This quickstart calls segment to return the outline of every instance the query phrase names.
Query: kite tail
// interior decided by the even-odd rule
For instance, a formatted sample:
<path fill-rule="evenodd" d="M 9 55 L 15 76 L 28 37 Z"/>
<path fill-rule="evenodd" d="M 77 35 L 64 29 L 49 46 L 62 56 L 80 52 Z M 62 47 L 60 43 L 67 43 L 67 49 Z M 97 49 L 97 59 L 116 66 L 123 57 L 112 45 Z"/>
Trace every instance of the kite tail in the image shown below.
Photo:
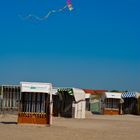
<path fill-rule="evenodd" d="M 19 16 L 21 19 L 26 20 L 33 18 L 37 20 L 41 20 L 39 21 L 43 20 L 48 19 L 50 15 L 54 13 L 61 12 L 67 8 L 68 7 L 69 9 L 68 5 L 65 5 L 64 7 L 57 10 L 52 10 L 47 13 L 44 17 L 40 17 L 32 14 L 27 15 L 29 16 L 24 17 L 20 15 Z"/>

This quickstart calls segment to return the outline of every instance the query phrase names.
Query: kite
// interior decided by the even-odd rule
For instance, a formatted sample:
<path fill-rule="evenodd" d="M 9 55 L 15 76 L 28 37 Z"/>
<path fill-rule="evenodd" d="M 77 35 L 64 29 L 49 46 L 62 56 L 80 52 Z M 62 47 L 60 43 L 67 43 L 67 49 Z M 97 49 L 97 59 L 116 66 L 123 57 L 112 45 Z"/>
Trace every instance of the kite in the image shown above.
<path fill-rule="evenodd" d="M 43 20 L 48 19 L 48 18 L 51 14 L 61 12 L 65 10 L 67 7 L 69 10 L 70 11 L 74 10 L 73 9 L 73 7 L 71 3 L 71 0 L 66 0 L 66 5 L 62 8 L 55 10 L 51 10 L 43 17 L 39 17 L 35 15 L 29 14 L 28 16 L 24 17 L 23 17 L 19 15 L 22 19 L 26 20 L 27 19 L 33 18 L 37 20 L 41 20 L 39 21 Z"/>
<path fill-rule="evenodd" d="M 70 11 L 73 10 L 72 3 L 71 5 L 71 0 L 67 0 L 66 2 L 68 7 Z"/>

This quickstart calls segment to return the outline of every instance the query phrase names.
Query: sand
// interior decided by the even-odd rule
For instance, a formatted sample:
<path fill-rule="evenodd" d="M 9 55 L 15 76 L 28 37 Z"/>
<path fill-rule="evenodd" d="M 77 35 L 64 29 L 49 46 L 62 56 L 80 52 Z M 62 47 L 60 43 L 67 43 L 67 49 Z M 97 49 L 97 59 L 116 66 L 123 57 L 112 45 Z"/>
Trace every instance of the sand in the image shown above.
<path fill-rule="evenodd" d="M 139 140 L 140 138 L 140 116 L 126 115 L 115 116 L 101 115 L 93 115 L 87 112 L 86 117 L 88 118 L 81 120 L 73 119 L 57 118 L 53 118 L 53 125 L 50 127 L 43 126 L 25 125 L 18 125 L 16 124 L 17 116 L 15 115 L 0 115 L 0 140 L 119 140 L 117 139 L 124 140 Z"/>

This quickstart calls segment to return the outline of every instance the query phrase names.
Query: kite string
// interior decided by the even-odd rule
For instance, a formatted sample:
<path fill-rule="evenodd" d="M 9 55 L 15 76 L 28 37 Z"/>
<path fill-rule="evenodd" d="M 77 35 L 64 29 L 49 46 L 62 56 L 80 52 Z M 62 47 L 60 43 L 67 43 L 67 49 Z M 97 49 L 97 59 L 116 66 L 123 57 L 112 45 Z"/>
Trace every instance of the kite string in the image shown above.
<path fill-rule="evenodd" d="M 64 7 L 57 10 L 52 10 L 47 13 L 44 17 L 40 17 L 32 14 L 27 15 L 29 16 L 24 17 L 20 15 L 18 16 L 24 20 L 30 19 L 31 18 L 35 18 L 37 20 L 44 20 L 48 18 L 52 13 L 62 12 L 64 10 L 69 6 L 65 5 Z"/>

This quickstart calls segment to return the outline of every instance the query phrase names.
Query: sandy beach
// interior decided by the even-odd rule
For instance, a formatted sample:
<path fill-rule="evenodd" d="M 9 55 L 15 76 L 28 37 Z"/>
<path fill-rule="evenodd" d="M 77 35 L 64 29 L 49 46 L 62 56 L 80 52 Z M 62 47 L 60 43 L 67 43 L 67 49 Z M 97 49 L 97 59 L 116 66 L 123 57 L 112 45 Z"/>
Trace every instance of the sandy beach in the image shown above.
<path fill-rule="evenodd" d="M 15 115 L 0 115 L 0 139 L 5 140 L 57 140 L 92 140 L 90 139 L 99 140 L 116 140 L 120 139 L 127 140 L 139 140 L 140 138 L 140 116 L 127 115 L 113 116 L 93 115 L 87 112 L 86 117 L 88 118 L 81 120 L 73 119 L 57 118 L 53 118 L 53 125 L 50 127 L 43 126 L 25 125 L 18 125 L 16 124 L 17 116 Z"/>

